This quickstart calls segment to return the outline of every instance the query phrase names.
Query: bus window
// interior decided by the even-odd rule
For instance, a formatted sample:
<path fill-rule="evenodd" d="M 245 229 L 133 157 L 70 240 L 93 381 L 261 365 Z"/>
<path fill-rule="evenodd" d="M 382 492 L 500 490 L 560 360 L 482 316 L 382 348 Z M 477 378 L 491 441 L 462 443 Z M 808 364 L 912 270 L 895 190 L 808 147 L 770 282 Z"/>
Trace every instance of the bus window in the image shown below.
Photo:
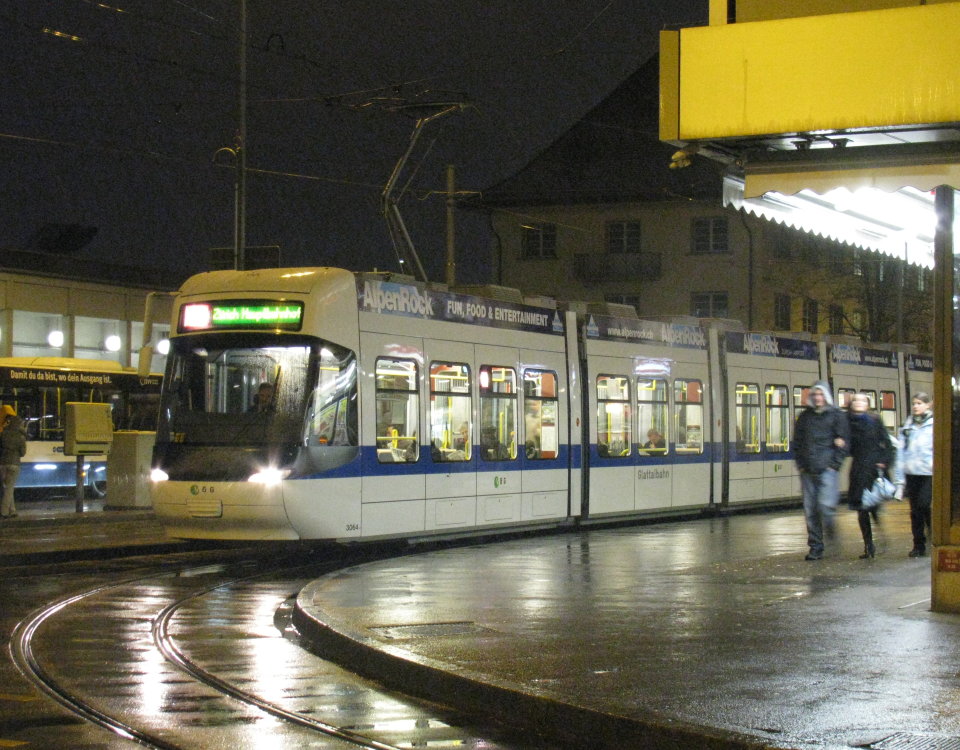
<path fill-rule="evenodd" d="M 698 380 L 674 380 L 674 413 L 676 428 L 676 453 L 692 453 L 699 454 L 703 452 L 703 415 L 702 382 Z"/>
<path fill-rule="evenodd" d="M 480 407 L 480 459 L 487 461 L 514 460 L 517 456 L 517 392 L 516 373 L 513 368 L 488 365 L 480 367 L 479 385 Z"/>
<path fill-rule="evenodd" d="M 669 438 L 668 399 L 667 381 L 663 379 L 641 379 L 637 380 L 638 414 L 638 425 L 641 442 L 640 455 L 664 455 L 668 452 Z"/>
<path fill-rule="evenodd" d="M 892 391 L 880 391 L 880 403 L 879 410 L 881 421 L 884 426 L 891 435 L 896 435 L 898 428 L 896 393 Z"/>
<path fill-rule="evenodd" d="M 631 454 L 632 427 L 629 378 L 624 376 L 606 375 L 599 375 L 597 379 L 597 451 L 601 457 L 625 457 Z"/>
<path fill-rule="evenodd" d="M 760 425 L 759 386 L 754 383 L 737 383 L 735 387 L 735 397 L 736 419 L 735 423 L 736 435 L 735 447 L 737 452 L 743 454 L 754 454 L 760 452 Z"/>
<path fill-rule="evenodd" d="M 524 394 L 524 450 L 526 459 L 555 459 L 559 457 L 559 438 L 557 373 L 550 371 L 528 369 L 523 372 Z"/>
<path fill-rule="evenodd" d="M 381 357 L 375 363 L 376 435 L 377 460 L 382 463 L 399 462 L 417 462 L 419 454 L 418 425 L 419 419 L 418 363 L 412 360 Z"/>
<path fill-rule="evenodd" d="M 471 456 L 471 425 L 472 403 L 469 365 L 460 363 L 435 362 L 430 365 L 430 403 L 431 455 L 434 461 L 442 462 L 468 461 Z"/>
<path fill-rule="evenodd" d="M 788 393 L 788 388 L 784 385 L 766 385 L 765 390 L 766 429 L 765 438 L 765 449 L 767 453 L 783 453 L 789 451 L 790 431 L 790 419 Z"/>

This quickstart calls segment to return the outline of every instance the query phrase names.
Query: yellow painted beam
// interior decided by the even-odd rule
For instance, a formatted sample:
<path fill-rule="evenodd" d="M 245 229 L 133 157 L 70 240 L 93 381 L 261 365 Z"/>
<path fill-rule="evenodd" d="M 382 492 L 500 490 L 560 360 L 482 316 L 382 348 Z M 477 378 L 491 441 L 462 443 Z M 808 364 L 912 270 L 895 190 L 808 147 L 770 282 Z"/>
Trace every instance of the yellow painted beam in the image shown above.
<path fill-rule="evenodd" d="M 678 101 L 676 127 L 661 133 L 661 139 L 689 141 L 854 128 L 881 128 L 909 125 L 960 122 L 960 44 L 956 43 L 960 20 L 960 2 L 933 5 L 683 29 L 667 53 L 679 54 L 679 93 L 661 92 L 661 102 Z"/>

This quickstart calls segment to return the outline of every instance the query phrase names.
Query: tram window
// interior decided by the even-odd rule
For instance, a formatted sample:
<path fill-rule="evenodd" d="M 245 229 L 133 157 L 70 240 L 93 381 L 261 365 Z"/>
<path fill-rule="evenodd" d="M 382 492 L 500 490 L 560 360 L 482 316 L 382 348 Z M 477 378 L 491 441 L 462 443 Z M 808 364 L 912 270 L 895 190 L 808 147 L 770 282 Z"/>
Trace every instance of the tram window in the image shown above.
<path fill-rule="evenodd" d="M 382 463 L 392 463 L 417 462 L 419 454 L 418 432 L 419 418 L 418 363 L 412 360 L 381 357 L 376 360 L 375 369 L 376 415 L 376 444 L 378 461 Z"/>
<path fill-rule="evenodd" d="M 839 408 L 846 409 L 848 408 L 852 397 L 857 391 L 855 389 L 845 388 L 840 388 L 837 393 L 837 405 Z"/>
<path fill-rule="evenodd" d="M 870 390 L 864 390 L 860 391 L 866 395 L 868 399 L 869 408 L 872 412 L 877 410 L 877 395 L 876 391 Z"/>
<path fill-rule="evenodd" d="M 471 426 L 472 402 L 469 365 L 459 363 L 433 362 L 430 369 L 430 405 L 431 455 L 434 461 L 441 462 L 468 461 L 471 456 Z"/>
<path fill-rule="evenodd" d="M 480 420 L 480 456 L 482 460 L 490 461 L 514 460 L 517 456 L 517 386 L 516 373 L 513 368 L 490 365 L 482 365 L 479 372 Z"/>
<path fill-rule="evenodd" d="M 317 384 L 313 392 L 310 444 L 332 446 L 354 446 L 358 444 L 356 421 L 356 373 L 355 356 L 352 351 L 328 345 L 320 350 Z"/>
<path fill-rule="evenodd" d="M 879 409 L 881 421 L 884 426 L 890 434 L 895 435 L 898 427 L 896 393 L 893 391 L 880 391 L 880 407 Z"/>
<path fill-rule="evenodd" d="M 789 411 L 788 388 L 784 385 L 766 385 L 765 390 L 765 416 L 766 420 L 765 447 L 767 453 L 783 453 L 789 451 L 790 433 L 790 416 Z"/>
<path fill-rule="evenodd" d="M 662 456 L 668 452 L 669 438 L 668 397 L 667 381 L 663 379 L 641 379 L 637 380 L 638 414 L 638 426 L 641 442 L 640 455 Z"/>
<path fill-rule="evenodd" d="M 703 403 L 702 382 L 698 380 L 674 380 L 674 412 L 676 427 L 676 453 L 694 453 L 699 454 L 703 452 Z"/>
<path fill-rule="evenodd" d="M 523 372 L 524 397 L 524 449 L 526 459 L 556 459 L 559 455 L 559 435 L 557 381 L 556 372 L 530 369 Z"/>
<path fill-rule="evenodd" d="M 630 384 L 628 377 L 612 375 L 599 375 L 597 379 L 597 452 L 601 457 L 625 457 L 631 455 L 632 431 Z"/>
<path fill-rule="evenodd" d="M 735 398 L 736 418 L 735 422 L 736 434 L 736 452 L 743 454 L 755 454 L 760 452 L 760 423 L 759 386 L 755 383 L 737 383 L 735 387 Z"/>

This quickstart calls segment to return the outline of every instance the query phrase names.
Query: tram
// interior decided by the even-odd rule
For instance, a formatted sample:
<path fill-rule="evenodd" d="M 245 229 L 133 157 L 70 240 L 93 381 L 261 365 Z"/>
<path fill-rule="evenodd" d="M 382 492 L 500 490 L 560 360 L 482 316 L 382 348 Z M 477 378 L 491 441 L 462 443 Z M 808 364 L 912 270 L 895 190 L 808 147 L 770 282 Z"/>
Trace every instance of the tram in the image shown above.
<path fill-rule="evenodd" d="M 135 368 L 126 368 L 114 361 L 58 357 L 0 357 L 0 403 L 12 406 L 27 429 L 27 454 L 23 457 L 16 488 L 42 494 L 47 490 L 76 486 L 76 458 L 64 455 L 64 434 L 67 403 L 80 401 L 109 403 L 115 429 L 149 431 L 155 430 L 162 375 L 155 373 L 139 374 Z M 89 456 L 84 467 L 87 493 L 96 497 L 104 496 L 106 481 L 106 456 Z"/>
<path fill-rule="evenodd" d="M 693 515 L 739 504 L 788 502 L 801 494 L 790 443 L 793 425 L 813 381 L 827 379 L 841 397 L 865 389 L 891 432 L 902 419 L 911 392 L 930 389 L 931 358 L 880 344 L 867 348 L 848 339 L 743 331 L 730 321 L 639 320 L 630 308 L 523 299 L 499 287 L 491 297 L 458 293 L 396 275 L 321 268 L 208 272 L 190 278 L 177 294 L 151 474 L 154 509 L 171 536 L 181 538 L 356 541 L 466 535 L 536 527 L 610 522 L 660 515 Z"/>

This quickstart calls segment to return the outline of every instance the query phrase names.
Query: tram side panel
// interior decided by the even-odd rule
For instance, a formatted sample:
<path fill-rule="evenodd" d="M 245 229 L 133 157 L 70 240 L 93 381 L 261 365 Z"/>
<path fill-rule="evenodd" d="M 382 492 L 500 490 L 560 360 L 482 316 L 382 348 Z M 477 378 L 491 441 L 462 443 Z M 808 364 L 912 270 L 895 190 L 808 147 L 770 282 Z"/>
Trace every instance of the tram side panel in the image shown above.
<path fill-rule="evenodd" d="M 819 350 L 815 341 L 761 333 L 727 332 L 724 338 L 726 362 L 727 415 L 727 454 L 729 458 L 729 503 L 774 501 L 795 497 L 799 494 L 799 476 L 794 462 L 791 441 L 797 412 L 790 404 L 802 401 L 807 388 L 819 378 Z"/>
<path fill-rule="evenodd" d="M 910 353 L 905 358 L 905 396 L 900 423 L 902 423 L 910 412 L 910 401 L 915 393 L 924 392 L 932 396 L 933 392 L 933 359 L 931 355 Z"/>
<path fill-rule="evenodd" d="M 364 450 L 362 509 L 362 537 L 427 534 L 562 521 L 567 517 L 569 504 L 569 443 L 563 321 L 555 311 L 539 311 L 532 319 L 545 321 L 544 333 L 495 325 L 509 315 L 492 312 L 495 306 L 512 313 L 519 306 L 422 289 L 429 296 L 434 314 L 412 322 L 407 316 L 361 313 L 362 341 L 362 426 Z M 457 311 L 484 309 L 487 313 L 474 323 L 455 323 Z M 425 338 L 404 336 L 413 323 Z"/>
<path fill-rule="evenodd" d="M 709 397 L 705 333 L 698 327 L 593 315 L 586 318 L 583 335 L 586 358 L 586 379 L 582 387 L 589 402 L 589 516 L 598 517 L 625 514 L 664 512 L 681 507 L 706 506 L 710 500 L 710 462 L 714 447 L 707 442 L 710 432 L 707 425 Z"/>
<path fill-rule="evenodd" d="M 880 348 L 876 345 L 866 346 L 825 341 L 830 378 L 835 404 L 842 409 L 848 409 L 852 394 L 861 391 L 867 394 L 871 410 L 877 414 L 889 432 L 893 432 L 901 421 L 905 408 L 902 402 L 903 384 L 899 353 L 893 348 Z M 840 487 L 843 493 L 849 488 L 849 457 L 841 470 Z"/>

